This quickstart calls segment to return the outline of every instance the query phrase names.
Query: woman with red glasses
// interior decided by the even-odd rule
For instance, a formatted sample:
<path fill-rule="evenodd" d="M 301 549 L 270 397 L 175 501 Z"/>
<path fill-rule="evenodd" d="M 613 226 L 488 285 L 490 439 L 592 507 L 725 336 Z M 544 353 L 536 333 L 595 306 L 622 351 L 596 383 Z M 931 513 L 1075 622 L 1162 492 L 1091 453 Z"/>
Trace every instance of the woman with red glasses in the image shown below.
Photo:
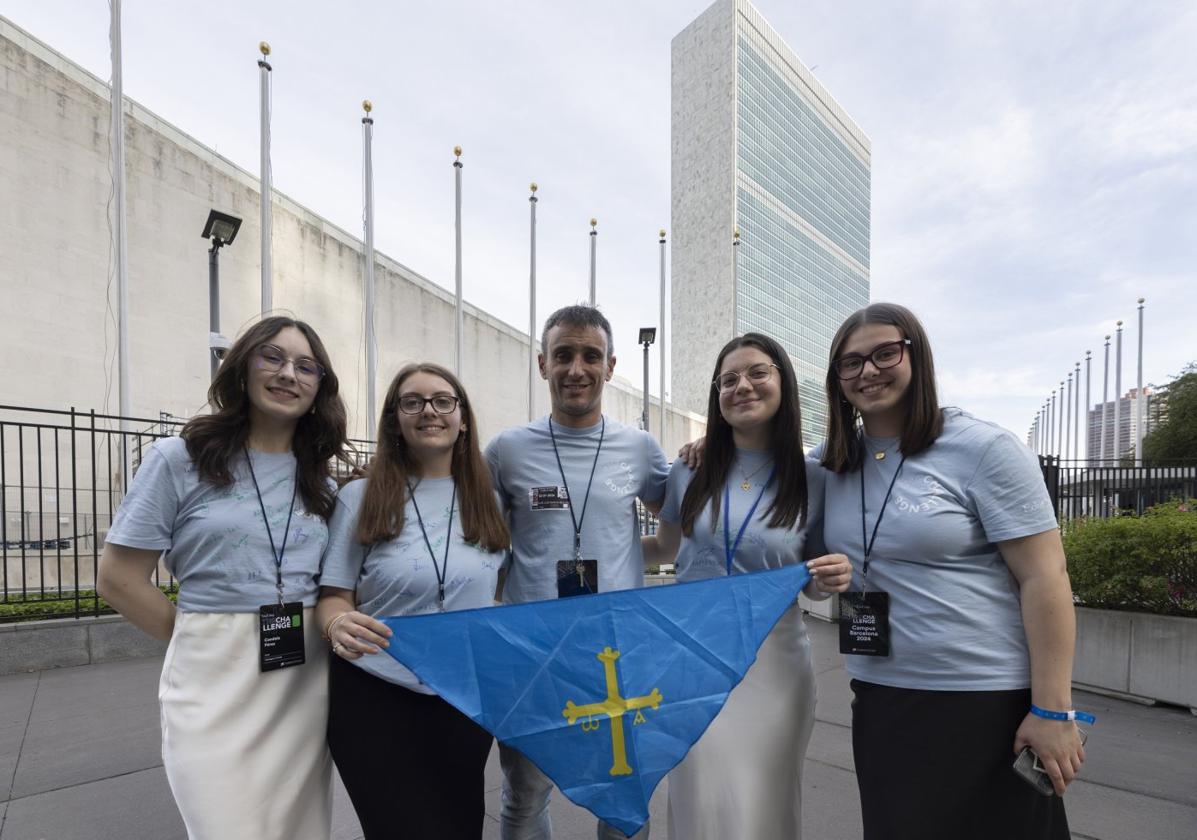
<path fill-rule="evenodd" d="M 827 550 L 846 554 L 853 562 L 852 590 L 841 595 L 841 644 L 853 686 L 853 743 L 866 840 L 1069 838 L 1062 798 L 1042 795 L 1011 772 L 1015 756 L 1028 745 L 1036 754 L 1059 795 L 1080 770 L 1084 755 L 1072 708 L 1071 673 L 1075 628 L 1070 584 L 1053 509 L 1035 455 L 1009 431 L 938 403 L 931 348 L 919 320 L 905 307 L 878 302 L 849 316 L 833 339 L 826 382 L 830 411 L 828 438 L 821 449 L 821 463 L 827 470 L 823 532 Z"/>
<path fill-rule="evenodd" d="M 314 617 L 321 560 L 336 496 L 329 461 L 346 458 L 346 413 L 325 348 L 312 327 L 287 317 L 269 317 L 250 328 L 229 350 L 207 393 L 213 412 L 190 420 L 178 436 L 157 441 L 144 456 L 109 531 L 100 564 L 98 586 L 101 595 L 137 627 L 168 644 L 159 687 L 163 763 L 190 840 L 254 837 L 260 840 L 328 840 L 331 828 L 331 762 L 325 741 L 328 701 L 327 655 Z M 152 581 L 161 557 L 179 586 L 177 608 Z"/>

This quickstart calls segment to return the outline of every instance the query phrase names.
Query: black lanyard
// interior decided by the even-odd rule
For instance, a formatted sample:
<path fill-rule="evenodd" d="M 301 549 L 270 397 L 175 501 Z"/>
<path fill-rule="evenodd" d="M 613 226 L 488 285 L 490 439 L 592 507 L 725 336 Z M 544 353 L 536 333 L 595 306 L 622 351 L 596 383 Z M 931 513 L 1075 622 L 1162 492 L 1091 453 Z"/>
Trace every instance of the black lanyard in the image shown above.
<path fill-rule="evenodd" d="M 862 464 L 860 470 L 861 502 L 862 542 L 864 550 L 863 570 L 864 586 L 867 590 L 867 577 L 871 552 L 877 536 L 878 530 L 889 502 L 894 486 L 906 459 L 904 454 L 891 481 L 873 529 L 871 539 L 866 539 L 867 531 L 865 512 L 865 479 L 864 474 L 867 464 Z"/>
<path fill-rule="evenodd" d="M 431 559 L 438 582 L 438 597 L 440 610 L 444 612 L 445 594 L 445 583 L 447 571 L 447 562 L 452 532 L 453 519 L 455 514 L 456 484 L 454 480 L 451 503 L 449 514 L 442 565 L 438 567 L 435 555 L 428 536 L 417 502 L 414 489 L 409 481 L 408 486 L 409 493 L 425 543 Z"/>
<path fill-rule="evenodd" d="M 293 513 L 298 484 L 299 466 L 297 458 L 295 477 L 293 483 L 293 491 L 288 511 L 288 515 L 282 540 L 281 548 L 276 549 L 259 485 L 257 481 L 250 456 L 247 448 L 243 446 L 243 450 L 262 513 L 263 521 L 269 540 L 276 567 L 276 584 L 279 605 L 282 606 L 284 602 L 283 591 L 282 566 Z"/>
<path fill-rule="evenodd" d="M 588 503 L 591 488 L 605 434 L 605 417 L 604 415 L 600 429 L 600 435 L 588 481 L 585 497 L 580 517 L 575 517 L 572 501 L 573 495 L 569 489 L 557 446 L 551 416 L 548 420 L 550 435 L 561 478 L 566 491 L 571 519 L 573 523 L 575 536 L 574 540 L 575 560 L 581 560 L 581 531 Z"/>

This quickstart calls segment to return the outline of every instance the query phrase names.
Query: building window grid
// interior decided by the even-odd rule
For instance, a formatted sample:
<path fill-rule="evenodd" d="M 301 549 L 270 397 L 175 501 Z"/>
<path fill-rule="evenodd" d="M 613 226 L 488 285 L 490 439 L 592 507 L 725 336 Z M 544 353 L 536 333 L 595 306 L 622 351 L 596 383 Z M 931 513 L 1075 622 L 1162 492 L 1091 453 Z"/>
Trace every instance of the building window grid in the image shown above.
<path fill-rule="evenodd" d="M 779 186 L 784 202 L 801 215 L 810 216 L 824 234 L 839 233 L 832 239 L 866 266 L 868 262 L 868 216 L 869 172 L 814 111 L 805 103 L 741 39 L 740 78 L 740 112 L 738 120 L 742 135 L 739 156 L 760 174 L 756 180 Z M 781 170 L 771 164 L 774 159 L 795 156 L 769 154 L 770 148 L 790 151 L 790 146 L 773 124 L 780 120 L 785 135 L 801 137 L 805 145 L 822 148 L 824 156 L 803 154 L 804 162 L 824 180 L 822 185 L 796 169 Z M 760 87 L 772 94 L 770 110 L 761 108 L 755 100 Z M 848 206 L 828 208 L 829 199 Z M 848 220 L 851 229 L 844 229 L 840 219 Z M 778 102 L 790 105 L 788 109 L 775 107 Z M 759 119 L 755 124 L 749 117 L 750 113 Z M 810 208 L 805 213 L 798 208 Z"/>
<path fill-rule="evenodd" d="M 769 151 L 770 145 L 759 141 L 759 131 L 745 115 L 740 116 L 741 137 L 737 147 L 740 168 L 749 172 L 759 182 L 770 185 L 791 209 L 816 223 L 817 228 L 863 264 L 868 265 L 868 206 L 861 200 L 852 201 L 853 196 L 868 195 L 868 185 L 848 184 L 849 173 L 831 173 L 819 162 L 817 156 L 805 155 L 804 159 L 812 172 L 818 172 L 837 189 L 833 192 L 828 185 L 816 183 L 810 176 L 791 168 L 783 170 L 773 165 L 773 159 L 786 156 Z M 772 144 L 772 149 L 783 148 L 780 144 Z M 834 203 L 840 207 L 828 207 Z"/>

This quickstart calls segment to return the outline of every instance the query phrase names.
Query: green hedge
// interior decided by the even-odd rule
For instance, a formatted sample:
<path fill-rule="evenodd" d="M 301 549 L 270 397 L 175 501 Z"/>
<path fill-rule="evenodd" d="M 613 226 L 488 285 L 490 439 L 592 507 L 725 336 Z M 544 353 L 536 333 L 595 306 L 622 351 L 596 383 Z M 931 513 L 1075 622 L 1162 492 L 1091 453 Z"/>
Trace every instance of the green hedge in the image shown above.
<path fill-rule="evenodd" d="M 1175 501 L 1148 508 L 1142 516 L 1123 515 L 1105 519 L 1094 518 L 1074 520 L 1064 531 L 1063 539 L 1073 591 L 1080 605 L 1099 608 L 1136 611 L 1167 615 L 1197 616 L 1197 499 L 1182 503 Z"/>
<path fill-rule="evenodd" d="M 12 623 L 24 621 L 70 617 L 75 616 L 76 600 L 74 591 L 60 593 L 51 591 L 46 593 L 30 592 L 21 597 L 23 600 L 0 603 L 0 623 Z M 97 602 L 96 592 L 92 589 L 83 589 L 78 592 L 79 612 L 84 615 L 96 615 Z M 116 611 L 100 597 L 98 601 L 98 614 L 111 614 Z M 177 598 L 177 587 L 165 585 L 160 587 L 171 601 L 175 602 Z"/>

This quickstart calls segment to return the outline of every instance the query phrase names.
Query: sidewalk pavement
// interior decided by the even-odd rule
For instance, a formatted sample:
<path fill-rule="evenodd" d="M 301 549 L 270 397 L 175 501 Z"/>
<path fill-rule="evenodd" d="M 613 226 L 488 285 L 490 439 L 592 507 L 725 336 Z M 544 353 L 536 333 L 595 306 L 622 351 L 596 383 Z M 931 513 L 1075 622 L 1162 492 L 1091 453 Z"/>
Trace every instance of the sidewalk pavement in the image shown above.
<path fill-rule="evenodd" d="M 0 677 L 0 840 L 185 840 L 186 835 L 171 796 L 161 764 L 156 693 L 161 659 L 150 658 Z M 1197 717 L 1182 709 L 1144 705 L 1078 692 L 1076 706 L 1095 712 L 1099 719 L 1091 734 L 1082 778 L 1071 786 L 1066 800 L 1074 837 L 1101 840 L 1194 840 L 1197 836 Z M 804 786 L 804 835 L 807 840 L 854 840 L 862 835 L 851 748 L 848 679 L 836 647 L 836 626 L 807 617 L 812 638 L 818 692 L 817 721 L 806 760 Z M 594 835 L 594 819 L 555 792 L 551 811 L 557 840 L 590 840 Z M 349 801 L 338 780 L 334 799 L 334 839 L 355 840 L 363 836 Z M 500 773 L 495 751 L 487 767 L 487 819 L 483 838 L 497 840 Z M 652 801 L 653 837 L 666 838 L 666 783 L 661 784 Z"/>

